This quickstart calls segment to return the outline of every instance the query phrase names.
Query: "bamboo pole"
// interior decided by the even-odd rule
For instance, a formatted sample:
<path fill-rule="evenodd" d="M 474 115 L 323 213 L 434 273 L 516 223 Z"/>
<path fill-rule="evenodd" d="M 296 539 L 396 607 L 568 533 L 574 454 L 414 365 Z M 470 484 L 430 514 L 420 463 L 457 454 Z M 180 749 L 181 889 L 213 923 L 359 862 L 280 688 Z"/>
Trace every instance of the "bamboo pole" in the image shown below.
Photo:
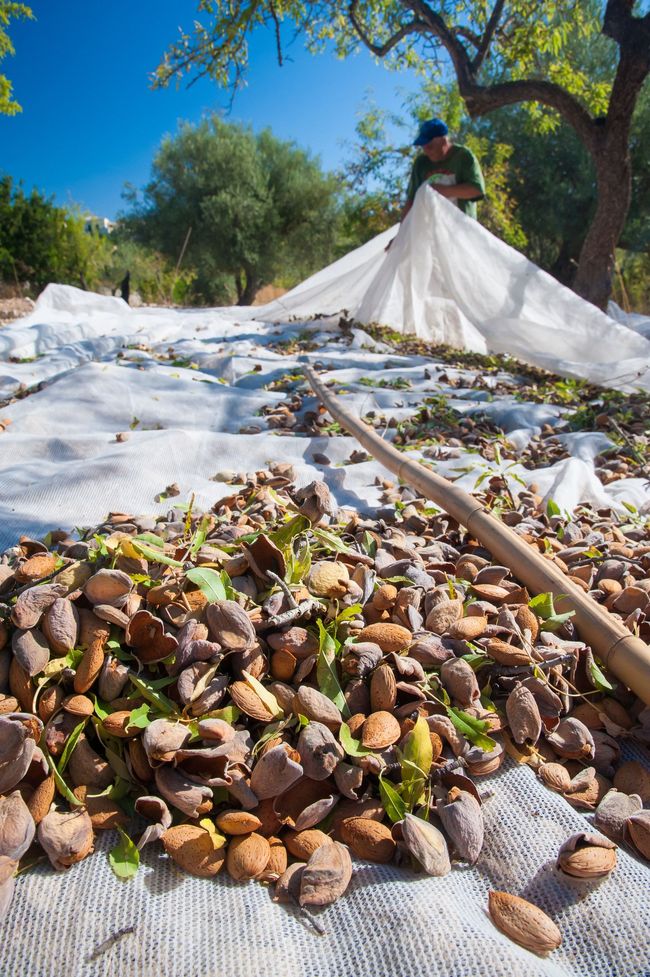
<path fill-rule="evenodd" d="M 556 599 L 558 608 L 575 611 L 574 620 L 581 636 L 607 668 L 650 706 L 650 648 L 639 638 L 631 634 L 625 626 L 580 589 L 551 562 L 488 511 L 471 495 L 417 462 L 406 457 L 377 435 L 374 430 L 340 404 L 339 398 L 327 389 L 309 366 L 302 366 L 311 388 L 331 415 L 348 433 L 353 435 L 373 457 L 423 496 L 439 505 L 468 530 L 533 593 L 551 592 Z"/>

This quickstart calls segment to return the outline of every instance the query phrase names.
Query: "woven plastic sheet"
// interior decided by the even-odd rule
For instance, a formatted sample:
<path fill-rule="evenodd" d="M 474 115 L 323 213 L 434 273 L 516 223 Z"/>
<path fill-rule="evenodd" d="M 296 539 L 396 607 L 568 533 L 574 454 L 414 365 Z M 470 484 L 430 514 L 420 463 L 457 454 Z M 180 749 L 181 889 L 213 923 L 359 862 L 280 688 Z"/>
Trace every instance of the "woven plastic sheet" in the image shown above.
<path fill-rule="evenodd" d="M 105 853 L 116 836 L 101 836 L 95 854 L 61 875 L 40 866 L 19 879 L 11 911 L 3 926 L 2 973 L 46 977 L 116 977 L 253 977 L 402 977 L 413 974 L 447 977 L 646 977 L 650 972 L 650 868 L 621 850 L 614 874 L 599 884 L 565 880 L 554 868 L 558 848 L 575 830 L 588 830 L 588 820 L 539 783 L 529 769 L 507 764 L 498 775 L 478 781 L 481 789 L 494 788 L 494 796 L 485 803 L 485 845 L 477 868 L 457 867 L 444 879 L 427 878 L 406 868 L 355 862 L 353 879 L 345 896 L 335 905 L 314 914 L 325 935 L 317 935 L 296 909 L 272 904 L 271 890 L 256 883 L 236 884 L 224 876 L 212 881 L 190 878 L 151 847 L 145 848 L 140 873 L 130 882 L 120 882 L 111 873 Z M 541 959 L 505 938 L 493 925 L 485 911 L 490 888 L 519 894 L 544 909 L 560 926 L 564 944 L 548 958 Z"/>

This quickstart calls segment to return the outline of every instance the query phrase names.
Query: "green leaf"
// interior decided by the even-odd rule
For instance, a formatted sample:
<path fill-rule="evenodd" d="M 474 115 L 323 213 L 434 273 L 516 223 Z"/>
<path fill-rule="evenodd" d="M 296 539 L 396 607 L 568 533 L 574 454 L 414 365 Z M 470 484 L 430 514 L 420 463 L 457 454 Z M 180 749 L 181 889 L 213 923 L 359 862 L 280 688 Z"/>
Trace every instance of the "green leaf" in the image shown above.
<path fill-rule="evenodd" d="M 93 693 L 94 705 L 94 709 L 95 713 L 99 718 L 102 722 L 110 713 L 108 704 L 104 703 L 97 695 Z"/>
<path fill-rule="evenodd" d="M 322 621 L 318 618 L 319 642 L 319 652 L 317 662 L 317 679 L 319 690 L 332 701 L 339 709 L 344 717 L 350 714 L 336 671 L 336 645 L 334 640 L 324 627 Z"/>
<path fill-rule="evenodd" d="M 368 531 L 364 531 L 361 543 L 362 548 L 367 555 L 374 558 L 377 550 L 377 543 L 373 536 Z"/>
<path fill-rule="evenodd" d="M 109 863 L 114 874 L 119 878 L 123 880 L 128 880 L 135 876 L 139 867 L 140 857 L 140 853 L 134 842 L 130 838 L 122 828 L 118 826 L 117 830 L 120 836 L 120 841 L 108 854 Z"/>
<path fill-rule="evenodd" d="M 83 806 L 81 801 L 79 801 L 70 789 L 59 772 L 54 761 L 45 744 L 45 738 L 43 735 L 39 745 L 54 778 L 56 786 L 60 794 L 65 797 L 69 804 L 74 807 L 79 806 Z"/>
<path fill-rule="evenodd" d="M 544 630 L 553 632 L 575 615 L 575 611 L 570 611 L 559 615 L 555 610 L 553 594 L 549 592 L 540 594 L 530 600 L 528 606 L 538 614 L 544 620 Z M 566 595 L 559 595 L 562 597 Z"/>
<path fill-rule="evenodd" d="M 353 757 L 361 757 L 371 755 L 373 751 L 362 746 L 360 740 L 354 738 L 347 723 L 341 723 L 339 731 L 339 740 L 346 754 Z"/>
<path fill-rule="evenodd" d="M 164 540 L 159 536 L 150 532 L 144 532 L 137 535 L 131 539 L 131 542 L 136 542 L 138 541 L 149 544 L 164 551 Z"/>
<path fill-rule="evenodd" d="M 70 757 L 76 746 L 80 736 L 87 722 L 86 716 L 73 730 L 66 742 L 65 746 L 58 764 L 58 771 L 60 775 L 63 775 Z"/>
<path fill-rule="evenodd" d="M 279 549 L 283 549 L 288 546 L 294 538 L 310 529 L 311 524 L 308 518 L 300 514 L 295 516 L 286 523 L 279 529 L 269 534 L 269 538 Z"/>
<path fill-rule="evenodd" d="M 561 510 L 557 503 L 553 499 L 549 499 L 547 503 L 546 509 L 546 513 L 549 518 L 561 515 Z"/>
<path fill-rule="evenodd" d="M 325 549 L 339 553 L 348 554 L 354 552 L 335 534 L 321 528 L 312 528 L 312 534 L 315 539 L 322 544 Z"/>
<path fill-rule="evenodd" d="M 143 703 L 142 705 L 132 710 L 130 716 L 128 727 L 135 727 L 140 729 L 144 729 L 153 722 L 149 717 L 150 705 Z"/>
<path fill-rule="evenodd" d="M 405 740 L 402 759 L 402 779 L 404 787 L 404 799 L 409 810 L 416 804 L 424 788 L 432 763 L 433 755 L 431 739 L 428 724 L 420 715 L 414 727 Z"/>
<path fill-rule="evenodd" d="M 134 539 L 131 541 L 134 549 L 142 556 L 149 561 L 178 568 L 181 568 L 185 565 L 180 561 L 171 558 L 165 555 L 160 549 L 156 549 Z"/>
<path fill-rule="evenodd" d="M 484 720 L 479 720 L 464 711 L 454 707 L 448 706 L 447 711 L 448 715 L 456 729 L 464 735 L 468 740 L 481 749 L 486 752 L 490 752 L 496 748 L 496 741 L 484 734 L 489 724 Z"/>
<path fill-rule="evenodd" d="M 229 705 L 220 709 L 214 710 L 203 715 L 198 719 L 211 718 L 215 718 L 220 719 L 232 725 L 237 721 L 241 713 L 237 707 L 233 705 Z"/>
<path fill-rule="evenodd" d="M 286 558 L 287 566 L 286 579 L 289 584 L 302 582 L 307 576 L 311 568 L 312 559 L 311 548 L 307 538 L 303 537 L 293 544 L 293 547 L 287 547 L 286 552 Z"/>
<path fill-rule="evenodd" d="M 335 617 L 335 625 L 337 626 L 361 613 L 363 609 L 361 604 L 353 604 L 342 611 Z"/>
<path fill-rule="evenodd" d="M 595 661 L 592 658 L 589 662 L 589 672 L 595 687 L 601 691 L 614 691 L 615 686 L 612 685 Z"/>
<path fill-rule="evenodd" d="M 228 599 L 227 598 L 226 590 L 220 573 L 212 569 L 204 567 L 195 567 L 188 571 L 185 575 L 188 580 L 198 586 L 203 594 L 207 597 L 209 603 Z"/>
<path fill-rule="evenodd" d="M 141 678 L 130 672 L 129 679 L 142 696 L 155 706 L 166 715 L 172 714 L 177 712 L 177 707 L 175 703 L 158 690 L 149 682 Z"/>
<path fill-rule="evenodd" d="M 407 810 L 406 805 L 404 801 L 393 784 L 385 780 L 380 775 L 379 782 L 379 788 L 381 801 L 388 816 L 393 823 L 396 823 L 403 820 Z"/>

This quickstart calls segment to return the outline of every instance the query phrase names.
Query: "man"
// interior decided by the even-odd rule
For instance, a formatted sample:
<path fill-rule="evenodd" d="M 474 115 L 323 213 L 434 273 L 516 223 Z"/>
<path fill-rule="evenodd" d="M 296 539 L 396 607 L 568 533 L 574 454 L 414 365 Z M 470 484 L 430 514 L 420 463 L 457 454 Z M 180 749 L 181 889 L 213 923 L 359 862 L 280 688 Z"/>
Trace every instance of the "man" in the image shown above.
<path fill-rule="evenodd" d="M 477 159 L 469 149 L 452 143 L 448 136 L 448 128 L 442 120 L 435 118 L 424 122 L 421 126 L 414 144 L 422 149 L 413 164 L 407 192 L 407 201 L 402 213 L 402 221 L 411 209 L 415 195 L 421 184 L 428 181 L 434 190 L 455 203 L 468 217 L 477 218 L 476 202 L 485 196 L 485 187 L 483 175 Z"/>

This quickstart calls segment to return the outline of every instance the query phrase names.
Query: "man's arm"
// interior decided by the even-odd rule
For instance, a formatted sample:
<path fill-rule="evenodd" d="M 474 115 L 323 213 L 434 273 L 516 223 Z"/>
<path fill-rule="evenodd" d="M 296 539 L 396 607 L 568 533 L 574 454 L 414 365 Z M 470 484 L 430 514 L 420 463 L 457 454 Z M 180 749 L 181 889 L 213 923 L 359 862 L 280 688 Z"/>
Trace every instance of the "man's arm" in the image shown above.
<path fill-rule="evenodd" d="M 462 199 L 469 200 L 482 198 L 484 195 L 483 191 L 475 184 L 469 183 L 462 183 L 454 185 L 445 185 L 437 183 L 431 183 L 430 186 L 444 197 L 450 199 Z"/>

